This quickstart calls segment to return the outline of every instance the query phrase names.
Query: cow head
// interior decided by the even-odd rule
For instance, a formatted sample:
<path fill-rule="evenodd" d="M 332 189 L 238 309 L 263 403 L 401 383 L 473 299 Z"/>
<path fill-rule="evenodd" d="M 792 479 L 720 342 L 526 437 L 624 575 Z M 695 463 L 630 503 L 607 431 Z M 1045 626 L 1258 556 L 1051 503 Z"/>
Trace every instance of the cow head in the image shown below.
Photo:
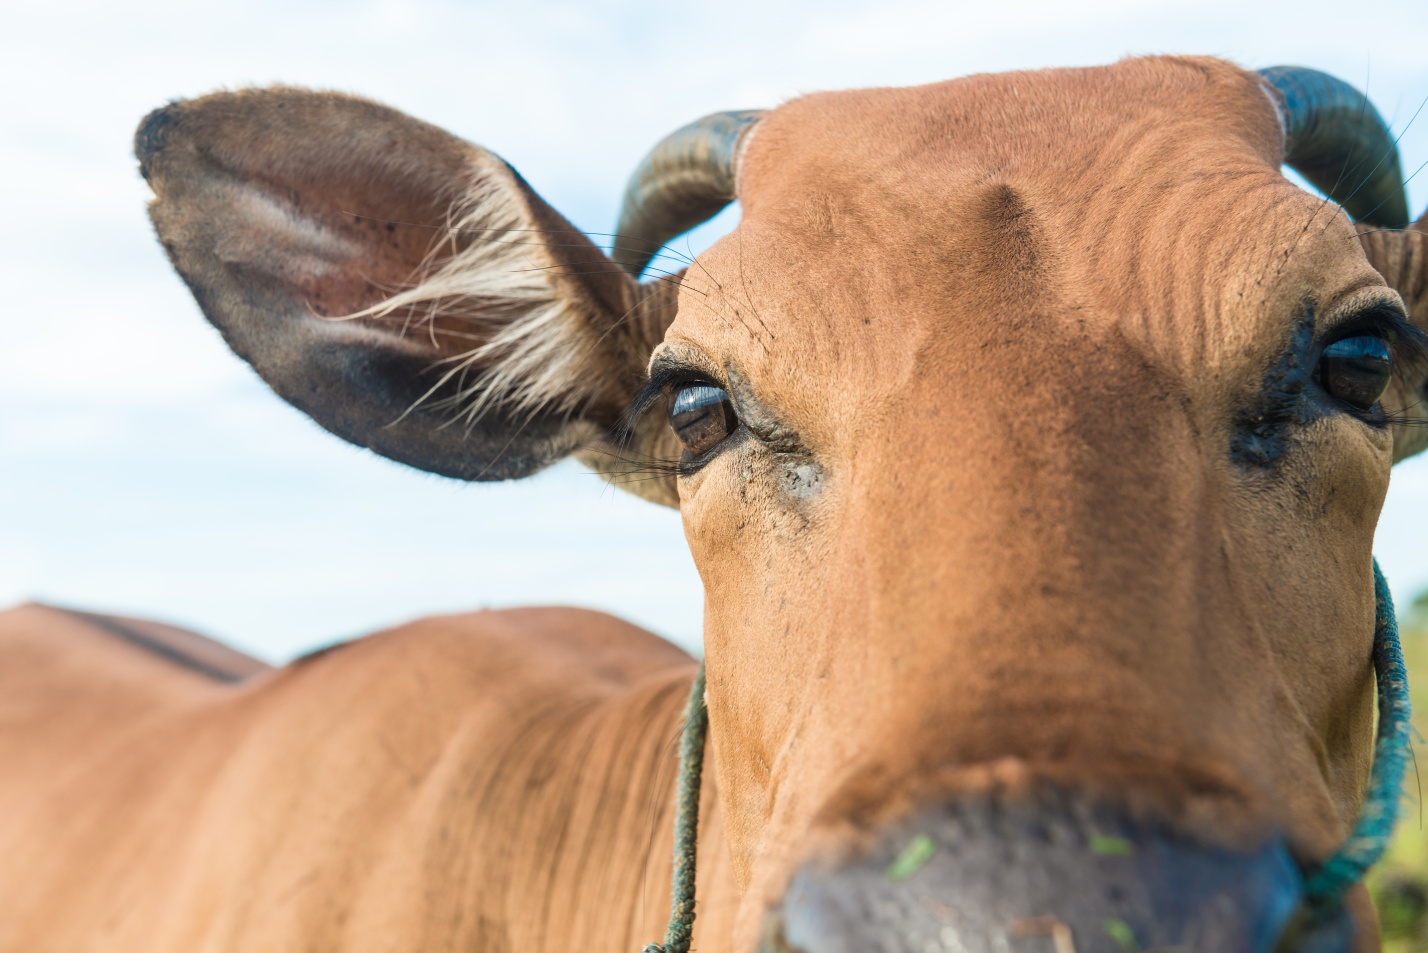
<path fill-rule="evenodd" d="M 160 238 L 210 319 L 277 392 L 340 436 L 424 469 L 471 480 L 520 477 L 574 453 L 640 495 L 678 507 L 706 590 L 706 645 L 713 754 L 733 867 L 745 894 L 736 945 L 803 951 L 1018 950 L 1026 935 L 1070 929 L 1081 952 L 1127 945 L 1244 952 L 1274 949 L 1300 898 L 1300 874 L 1332 853 L 1356 817 L 1369 766 L 1373 709 L 1371 544 L 1392 461 L 1423 447 L 1414 423 L 1425 379 L 1410 318 L 1427 281 L 1419 233 L 1357 230 L 1345 213 L 1282 177 L 1287 135 L 1305 170 L 1366 221 L 1404 215 L 1391 143 L 1363 135 L 1346 151 L 1305 130 L 1301 87 L 1211 60 L 1156 57 L 1103 68 L 971 77 L 932 86 L 808 95 L 765 114 L 726 114 L 672 136 L 635 176 L 613 262 L 553 211 L 495 155 L 366 100 L 283 88 L 219 94 L 162 108 L 145 120 L 136 140 Z M 684 271 L 641 285 L 633 277 L 661 242 L 712 214 L 738 192 L 742 223 Z M 1320 922 L 1297 949 L 1349 949 L 1347 915 Z M 1374 945 L 1363 891 L 1349 899 L 1361 949 Z M 1363 107 L 1336 139 L 1380 128 Z"/>

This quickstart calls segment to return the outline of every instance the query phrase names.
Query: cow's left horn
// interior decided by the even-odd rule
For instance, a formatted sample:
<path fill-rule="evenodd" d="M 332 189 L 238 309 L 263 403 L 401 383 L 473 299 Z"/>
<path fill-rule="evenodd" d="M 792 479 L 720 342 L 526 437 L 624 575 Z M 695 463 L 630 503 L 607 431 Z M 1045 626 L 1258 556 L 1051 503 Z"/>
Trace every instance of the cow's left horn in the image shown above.
<path fill-rule="evenodd" d="M 762 110 L 717 112 L 679 129 L 658 143 L 637 167 L 626 188 L 612 254 L 613 259 L 632 274 L 639 275 L 665 242 L 713 217 L 734 199 L 740 145 L 762 114 Z"/>
<path fill-rule="evenodd" d="M 1328 74 L 1302 67 L 1280 66 L 1258 71 L 1278 96 L 1288 138 L 1284 163 L 1343 206 L 1356 221 L 1389 228 L 1406 228 L 1409 216 L 1397 146 L 1386 123 L 1364 94 L 1352 86 Z"/>

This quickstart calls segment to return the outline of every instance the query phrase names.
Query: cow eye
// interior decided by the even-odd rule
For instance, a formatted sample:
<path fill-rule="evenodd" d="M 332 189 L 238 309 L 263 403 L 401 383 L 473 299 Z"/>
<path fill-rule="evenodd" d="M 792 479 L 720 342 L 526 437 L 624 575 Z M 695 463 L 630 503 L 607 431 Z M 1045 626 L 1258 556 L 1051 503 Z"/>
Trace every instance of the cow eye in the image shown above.
<path fill-rule="evenodd" d="M 1317 379 L 1327 393 L 1361 411 L 1370 411 L 1377 403 L 1389 385 L 1393 371 L 1392 359 L 1388 344 L 1381 336 L 1363 335 L 1340 339 L 1324 348 L 1316 372 Z"/>
<path fill-rule="evenodd" d="M 692 382 L 677 385 L 671 390 L 669 402 L 669 422 L 683 445 L 686 462 L 714 448 L 736 428 L 737 420 L 730 397 L 723 388 L 709 383 Z"/>

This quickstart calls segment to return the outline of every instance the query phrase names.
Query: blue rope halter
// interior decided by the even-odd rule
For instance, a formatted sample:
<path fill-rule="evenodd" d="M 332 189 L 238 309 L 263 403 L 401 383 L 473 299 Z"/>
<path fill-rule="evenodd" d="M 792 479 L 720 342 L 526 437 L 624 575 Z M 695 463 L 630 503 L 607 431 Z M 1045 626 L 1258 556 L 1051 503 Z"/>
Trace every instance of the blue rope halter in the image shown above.
<path fill-rule="evenodd" d="M 1310 912 L 1331 912 L 1339 906 L 1347 889 L 1360 881 L 1386 850 L 1397 818 L 1400 793 L 1410 749 L 1411 709 L 1408 682 L 1390 589 L 1375 559 L 1373 563 L 1376 606 L 1372 659 L 1376 675 L 1379 713 L 1372 768 L 1362 812 L 1350 836 L 1326 862 L 1310 873 L 1305 885 L 1305 904 Z M 671 902 L 671 916 L 663 944 L 648 944 L 641 953 L 689 953 L 695 910 L 695 878 L 698 816 L 704 748 L 708 725 L 704 668 L 701 664 L 689 694 L 681 738 L 674 848 L 674 879 Z"/>
<path fill-rule="evenodd" d="M 1373 663 L 1376 672 L 1379 715 L 1371 774 L 1361 814 L 1350 836 L 1325 863 L 1309 875 L 1305 888 L 1306 900 L 1311 908 L 1324 909 L 1337 905 L 1350 887 L 1360 881 L 1386 850 L 1397 818 L 1401 787 L 1410 752 L 1411 710 L 1408 678 L 1402 652 L 1392 598 L 1386 581 L 1375 559 L 1373 563 L 1376 605 Z"/>

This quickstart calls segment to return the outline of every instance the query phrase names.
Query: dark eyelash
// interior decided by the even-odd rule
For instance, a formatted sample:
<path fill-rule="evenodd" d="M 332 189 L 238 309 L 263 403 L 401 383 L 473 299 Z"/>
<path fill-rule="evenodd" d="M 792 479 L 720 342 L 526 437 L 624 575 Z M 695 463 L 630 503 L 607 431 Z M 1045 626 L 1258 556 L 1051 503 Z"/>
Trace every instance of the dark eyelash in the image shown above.
<path fill-rule="evenodd" d="M 724 385 L 710 378 L 708 374 L 693 368 L 675 364 L 667 364 L 656 368 L 631 401 L 610 432 L 610 438 L 622 451 L 629 446 L 637 426 L 643 417 L 653 409 L 664 397 L 671 386 L 682 384 L 705 384 L 723 389 Z M 684 472 L 671 464 L 663 464 L 673 471 Z M 656 462 L 652 461 L 649 465 L 654 466 Z"/>
<path fill-rule="evenodd" d="M 1380 308 L 1361 313 L 1335 329 L 1332 338 L 1326 340 L 1325 344 L 1351 337 L 1370 335 L 1381 337 L 1388 342 L 1396 366 L 1417 371 L 1428 365 L 1428 334 L 1397 312 L 1386 308 Z"/>
<path fill-rule="evenodd" d="M 624 467 L 615 482 L 620 484 L 660 478 L 667 476 L 684 477 L 696 472 L 707 462 L 708 455 L 701 459 L 687 462 L 682 458 L 668 460 L 634 454 L 630 449 L 636 428 L 642 418 L 663 400 L 671 387 L 680 384 L 705 384 L 722 388 L 721 384 L 695 369 L 676 365 L 669 365 L 657 368 L 639 390 L 608 435 L 616 448 L 616 456 L 623 461 Z"/>
<path fill-rule="evenodd" d="M 1408 378 L 1415 378 L 1428 369 L 1428 334 L 1396 311 L 1386 308 L 1376 308 L 1356 316 L 1335 330 L 1333 336 L 1325 341 L 1325 346 L 1332 342 L 1355 336 L 1372 335 L 1380 337 L 1387 341 L 1393 358 L 1396 377 L 1408 372 Z M 1379 425 L 1428 426 L 1428 415 L 1423 412 L 1423 396 L 1409 404 L 1399 413 L 1377 415 L 1371 421 Z"/>

